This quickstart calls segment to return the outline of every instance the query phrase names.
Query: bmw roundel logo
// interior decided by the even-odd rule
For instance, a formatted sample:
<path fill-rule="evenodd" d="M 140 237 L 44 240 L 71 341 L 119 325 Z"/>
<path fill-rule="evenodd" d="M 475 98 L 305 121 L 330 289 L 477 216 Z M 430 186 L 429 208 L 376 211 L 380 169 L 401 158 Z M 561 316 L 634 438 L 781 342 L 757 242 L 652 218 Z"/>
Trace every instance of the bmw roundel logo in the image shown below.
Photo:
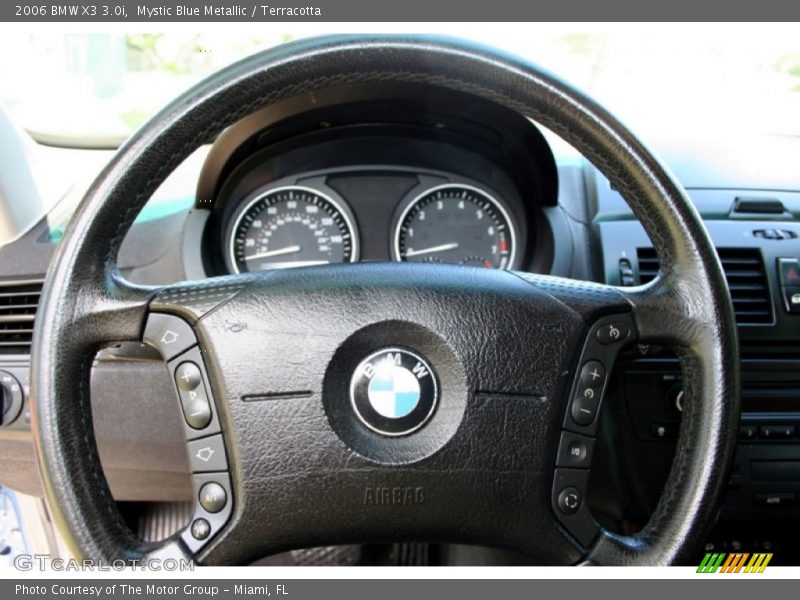
<path fill-rule="evenodd" d="M 429 364 L 415 353 L 399 348 L 387 348 L 374 353 L 360 363 L 351 378 L 350 397 L 355 413 L 363 424 L 374 432 L 389 436 L 398 436 L 408 434 L 422 427 L 434 413 L 438 400 L 438 390 L 435 375 Z"/>

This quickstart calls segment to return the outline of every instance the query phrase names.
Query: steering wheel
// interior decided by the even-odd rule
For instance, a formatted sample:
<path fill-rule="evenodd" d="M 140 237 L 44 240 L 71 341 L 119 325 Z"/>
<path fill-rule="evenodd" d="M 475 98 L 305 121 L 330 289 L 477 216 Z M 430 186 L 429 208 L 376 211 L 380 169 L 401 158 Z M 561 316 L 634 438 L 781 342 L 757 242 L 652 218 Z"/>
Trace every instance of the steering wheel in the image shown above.
<path fill-rule="evenodd" d="M 88 191 L 61 242 L 46 281 L 36 324 L 32 371 L 35 442 L 47 498 L 58 529 L 75 555 L 92 559 L 141 561 L 177 557 L 206 564 L 245 563 L 277 551 L 319 545 L 387 541 L 442 541 L 507 547 L 555 564 L 655 565 L 686 562 L 698 548 L 715 515 L 734 450 L 739 416 L 738 349 L 732 306 L 718 257 L 699 216 L 675 178 L 620 122 L 583 94 L 526 61 L 462 41 L 424 36 L 333 36 L 287 44 L 242 60 L 201 82 L 162 110 L 119 149 Z M 660 259 L 660 277 L 646 286 L 625 289 L 534 274 L 423 264 L 362 264 L 283 270 L 189 282 L 158 290 L 127 283 L 116 266 L 117 252 L 136 215 L 166 176 L 197 147 L 212 140 L 227 126 L 267 104 L 328 88 L 374 82 L 402 82 L 433 85 L 472 94 L 511 108 L 555 131 L 596 165 L 625 198 L 651 238 Z M 191 525 L 165 543 L 144 545 L 123 522 L 102 472 L 93 434 L 87 383 L 94 354 L 106 344 L 127 340 L 149 342 L 161 351 L 182 405 L 196 501 Z M 595 522 L 585 500 L 592 448 L 607 380 L 620 347 L 635 340 L 669 346 L 681 357 L 686 403 L 675 458 L 663 494 L 648 524 L 636 535 L 620 536 Z"/>

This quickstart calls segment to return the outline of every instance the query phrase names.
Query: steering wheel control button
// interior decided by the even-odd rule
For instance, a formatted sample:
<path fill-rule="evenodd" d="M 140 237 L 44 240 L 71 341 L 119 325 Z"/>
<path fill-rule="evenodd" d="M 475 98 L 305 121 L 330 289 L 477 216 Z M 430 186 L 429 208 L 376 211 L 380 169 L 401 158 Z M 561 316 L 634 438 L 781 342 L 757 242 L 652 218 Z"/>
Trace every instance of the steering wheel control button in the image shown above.
<path fill-rule="evenodd" d="M 178 396 L 186 425 L 184 431 L 189 441 L 208 437 L 221 431 L 213 396 L 209 386 L 209 378 L 205 369 L 203 357 L 199 347 L 195 346 L 185 352 L 177 359 L 167 363 L 167 368 Z"/>
<path fill-rule="evenodd" d="M 229 519 L 234 505 L 234 497 L 232 491 L 230 476 L 227 470 L 222 472 L 206 473 L 193 473 L 192 481 L 195 497 L 192 517 L 187 525 L 181 532 L 181 539 L 192 552 L 196 552 L 208 543 L 224 526 Z"/>
<path fill-rule="evenodd" d="M 184 362 L 176 369 L 175 376 L 176 383 L 179 389 L 185 391 L 192 391 L 199 387 L 203 381 L 202 374 L 198 366 L 191 362 Z"/>
<path fill-rule="evenodd" d="M 188 443 L 188 453 L 190 465 L 192 472 L 203 472 L 224 471 L 228 469 L 223 439 L 221 434 L 217 434 L 209 437 L 194 440 Z"/>
<path fill-rule="evenodd" d="M 573 421 L 580 426 L 587 426 L 594 422 L 599 407 L 600 391 L 589 387 L 579 387 L 578 393 L 572 403 L 571 413 Z"/>
<path fill-rule="evenodd" d="M 156 348 L 167 362 L 196 344 L 196 338 L 190 325 L 180 318 L 175 316 L 159 313 L 151 313 L 148 317 L 143 338 L 144 342 Z"/>
<path fill-rule="evenodd" d="M 590 469 L 562 468 L 555 469 L 551 498 L 551 505 L 555 515 L 563 526 L 584 546 L 588 547 L 597 536 L 600 530 L 588 507 L 586 500 Z"/>
<path fill-rule="evenodd" d="M 602 363 L 596 360 L 591 360 L 584 363 L 580 373 L 580 383 L 587 387 L 601 390 L 605 382 L 606 371 Z"/>
<path fill-rule="evenodd" d="M 597 341 L 601 344 L 606 345 L 621 342 L 627 339 L 630 334 L 630 328 L 626 323 L 619 321 L 621 322 L 614 322 L 603 325 L 597 329 L 596 335 Z"/>
<path fill-rule="evenodd" d="M 200 490 L 198 498 L 200 504 L 203 509 L 212 514 L 220 512 L 225 507 L 227 500 L 227 494 L 224 488 L 218 483 L 214 482 L 210 482 L 203 485 Z"/>
<path fill-rule="evenodd" d="M 188 425 L 194 429 L 204 429 L 211 421 L 212 415 L 210 405 L 203 392 L 197 392 L 193 391 L 184 393 L 188 398 L 185 402 L 183 393 L 181 394 L 182 406 L 185 419 Z"/>
<path fill-rule="evenodd" d="M 197 518 L 192 522 L 191 527 L 191 533 L 193 537 L 197 540 L 201 541 L 207 539 L 211 532 L 211 528 L 210 524 L 206 519 L 202 518 Z"/>
<path fill-rule="evenodd" d="M 588 437 L 568 432 L 562 432 L 556 462 L 556 466 L 560 467 L 579 468 L 589 468 L 591 464 L 595 442 L 593 438 Z"/>
<path fill-rule="evenodd" d="M 601 410 L 617 356 L 622 348 L 636 340 L 637 334 L 632 316 L 626 312 L 603 317 L 593 324 L 587 332 L 579 358 L 570 394 L 570 401 L 563 417 L 562 426 L 564 430 L 588 436 L 594 436 L 600 421 L 598 417 Z"/>
<path fill-rule="evenodd" d="M 370 355 L 359 364 L 352 375 L 350 386 L 350 398 L 352 407 L 359 421 L 370 430 L 381 435 L 395 437 L 409 434 L 421 428 L 434 414 L 438 401 L 438 386 L 434 371 L 422 357 L 410 351 L 398 348 L 386 348 Z"/>
<path fill-rule="evenodd" d="M 580 510 L 583 500 L 580 491 L 574 487 L 569 487 L 562 489 L 558 496 L 558 507 L 561 512 L 566 515 L 572 515 L 576 513 Z"/>

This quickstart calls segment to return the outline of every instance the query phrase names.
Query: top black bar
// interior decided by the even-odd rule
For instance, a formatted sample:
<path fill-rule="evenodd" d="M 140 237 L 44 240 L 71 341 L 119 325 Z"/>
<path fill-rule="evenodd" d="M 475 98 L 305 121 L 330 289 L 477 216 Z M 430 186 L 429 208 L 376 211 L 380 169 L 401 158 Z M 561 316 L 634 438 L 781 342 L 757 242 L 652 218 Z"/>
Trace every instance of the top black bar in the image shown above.
<path fill-rule="evenodd" d="M 570 21 L 603 22 L 607 21 L 738 22 L 796 21 L 800 16 L 800 3 L 783 0 L 669 0 L 665 1 L 631 0 L 417 0 L 308 0 L 302 4 L 292 0 L 185 0 L 181 2 L 173 0 L 109 0 L 101 1 L 69 0 L 59 1 L 11 0 L 0 4 L 0 22 L 34 23 L 39 22 L 69 22 L 73 23 L 112 22 L 147 23 L 172 22 L 351 22 L 539 22 Z"/>

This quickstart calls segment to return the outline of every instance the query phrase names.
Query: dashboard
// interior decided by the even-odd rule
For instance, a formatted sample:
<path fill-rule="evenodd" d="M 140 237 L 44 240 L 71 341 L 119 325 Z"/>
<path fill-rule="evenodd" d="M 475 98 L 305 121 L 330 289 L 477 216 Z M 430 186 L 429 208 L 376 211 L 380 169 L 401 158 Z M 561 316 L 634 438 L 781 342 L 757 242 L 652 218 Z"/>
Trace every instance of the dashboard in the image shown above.
<path fill-rule="evenodd" d="M 608 181 L 583 157 L 555 153 L 553 140 L 535 124 L 486 100 L 420 85 L 354 85 L 292 99 L 252 113 L 209 142 L 201 157 L 180 169 L 165 193 L 170 201 L 154 204 L 128 234 L 119 261 L 126 277 L 140 284 L 163 285 L 186 279 L 334 263 L 420 261 L 545 273 L 624 286 L 648 282 L 658 273 L 658 262 L 646 233 Z M 694 156 L 689 143 L 664 153 L 707 224 L 725 269 L 739 324 L 744 414 L 736 466 L 718 527 L 709 539 L 710 548 L 734 550 L 740 544 L 766 551 L 781 544 L 787 560 L 800 560 L 800 545 L 785 534 L 786 521 L 800 518 L 800 179 L 775 169 L 766 151 L 751 157 L 742 143 L 734 168 L 719 163 L 722 152 Z M 589 500 L 596 517 L 611 529 L 631 531 L 646 522 L 664 486 L 682 416 L 680 360 L 664 348 L 636 346 L 619 363 L 610 377 L 608 400 L 595 453 Z M 112 348 L 98 356 L 92 376 L 92 401 L 100 452 L 114 496 L 122 502 L 180 502 L 190 496 L 185 449 L 164 432 L 182 423 L 159 399 L 175 395 L 161 362 L 143 347 Z M 0 482 L 39 496 L 28 422 L 30 337 L 41 283 L 58 241 L 57 231 L 81 195 L 74 193 L 17 239 L 0 248 L 0 378 L 12 401 L 0 432 L 0 452 L 17 458 L 0 462 Z M 119 384 L 139 398 L 120 408 L 114 401 Z M 139 454 L 131 454 L 132 439 L 149 441 Z M 787 152 L 782 139 L 775 152 Z"/>

